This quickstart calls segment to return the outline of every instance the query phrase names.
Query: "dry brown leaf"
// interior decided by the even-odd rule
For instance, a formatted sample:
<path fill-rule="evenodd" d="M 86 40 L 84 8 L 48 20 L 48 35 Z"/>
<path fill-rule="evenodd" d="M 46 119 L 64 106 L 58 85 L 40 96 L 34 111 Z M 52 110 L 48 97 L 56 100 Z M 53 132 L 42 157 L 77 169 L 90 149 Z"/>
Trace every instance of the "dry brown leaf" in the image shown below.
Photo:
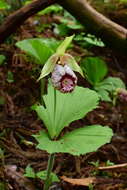
<path fill-rule="evenodd" d="M 64 181 L 72 184 L 75 185 L 88 186 L 96 180 L 96 178 L 95 177 L 91 177 L 78 179 L 67 178 L 66 176 L 62 176 L 61 179 L 64 180 Z"/>

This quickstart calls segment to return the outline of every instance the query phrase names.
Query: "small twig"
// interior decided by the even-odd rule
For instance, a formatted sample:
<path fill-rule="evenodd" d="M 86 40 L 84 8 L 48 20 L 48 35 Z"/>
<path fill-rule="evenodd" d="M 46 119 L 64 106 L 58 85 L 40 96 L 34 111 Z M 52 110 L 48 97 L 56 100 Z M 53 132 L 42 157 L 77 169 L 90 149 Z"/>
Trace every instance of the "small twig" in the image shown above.
<path fill-rule="evenodd" d="M 120 168 L 127 167 L 127 163 L 123 163 L 125 164 L 119 164 L 111 166 L 99 167 L 98 168 L 99 170 L 103 170 L 116 169 Z"/>

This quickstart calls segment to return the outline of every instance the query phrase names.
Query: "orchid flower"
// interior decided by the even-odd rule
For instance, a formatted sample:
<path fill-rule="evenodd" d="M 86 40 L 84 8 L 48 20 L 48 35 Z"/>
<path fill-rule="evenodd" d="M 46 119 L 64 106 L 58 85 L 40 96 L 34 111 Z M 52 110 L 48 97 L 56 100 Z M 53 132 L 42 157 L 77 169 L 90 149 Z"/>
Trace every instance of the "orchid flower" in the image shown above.
<path fill-rule="evenodd" d="M 51 73 L 51 78 L 52 84 L 56 89 L 62 91 L 60 92 L 65 93 L 72 92 L 73 91 L 77 83 L 77 78 L 74 72 L 74 71 L 78 72 L 84 77 L 83 73 L 80 67 L 75 60 L 74 57 L 67 53 L 65 53 L 66 50 L 68 46 L 71 42 L 74 36 L 72 36 L 65 38 L 65 39 L 60 45 L 57 49 L 55 54 L 54 54 L 48 59 L 43 68 L 41 72 L 41 74 L 38 80 L 42 79 L 43 78 Z"/>

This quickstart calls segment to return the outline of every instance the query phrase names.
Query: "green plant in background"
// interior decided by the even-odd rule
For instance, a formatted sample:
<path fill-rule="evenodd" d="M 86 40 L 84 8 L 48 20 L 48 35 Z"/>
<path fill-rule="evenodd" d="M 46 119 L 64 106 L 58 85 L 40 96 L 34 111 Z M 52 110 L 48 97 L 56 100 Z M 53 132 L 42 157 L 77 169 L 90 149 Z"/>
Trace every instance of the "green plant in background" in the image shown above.
<path fill-rule="evenodd" d="M 73 71 L 79 72 L 83 76 L 82 70 L 71 55 L 64 53 L 71 42 L 74 36 L 66 38 L 59 46 L 56 51 L 46 62 L 43 68 L 39 80 L 51 73 L 51 82 L 49 79 L 47 94 L 43 95 L 43 105 L 35 105 L 31 108 L 36 111 L 39 117 L 45 124 L 46 130 L 41 130 L 38 135 L 33 135 L 38 142 L 37 147 L 42 150 L 46 150 L 50 154 L 48 162 L 47 171 L 41 171 L 40 175 L 45 181 L 44 190 L 48 190 L 51 184 L 54 179 L 52 171 L 54 162 L 55 154 L 58 153 L 69 153 L 73 155 L 81 155 L 86 153 L 95 151 L 104 144 L 109 142 L 113 134 L 111 129 L 107 126 L 104 127 L 100 125 L 83 126 L 82 128 L 78 128 L 74 130 L 63 135 L 61 135 L 62 130 L 66 127 L 73 121 L 83 118 L 86 114 L 96 108 L 98 104 L 99 100 L 98 94 L 94 91 L 87 88 L 80 87 L 76 86 L 77 78 Z M 34 177 L 35 176 L 30 168 L 26 168 L 26 175 Z M 40 174 L 35 174 L 38 176 Z"/>
<path fill-rule="evenodd" d="M 10 11 L 13 11 L 18 9 L 22 7 L 23 3 L 22 5 L 22 0 L 6 0 L 6 1 L 9 6 Z"/>
<path fill-rule="evenodd" d="M 6 79 L 8 83 L 13 83 L 14 81 L 14 76 L 12 72 L 10 71 L 8 71 L 7 74 L 7 79 Z"/>
<path fill-rule="evenodd" d="M 59 21 L 60 23 L 59 24 L 53 23 L 54 28 L 53 32 L 54 30 L 54 33 L 60 36 L 64 36 L 69 34 L 69 33 L 73 31 L 71 30 L 76 30 L 74 31 L 78 30 L 82 31 L 84 29 L 83 25 L 80 24 L 70 13 L 63 9 L 62 13 L 59 17 L 58 15 Z"/>
<path fill-rule="evenodd" d="M 6 57 L 4 55 L 0 54 L 0 66 L 4 64 L 6 60 Z"/>
<path fill-rule="evenodd" d="M 10 7 L 8 3 L 4 0 L 1 0 L 0 3 L 0 10 L 9 9 Z"/>
<path fill-rule="evenodd" d="M 0 161 L 1 159 L 3 166 L 4 164 L 4 150 L 0 148 Z"/>
<path fill-rule="evenodd" d="M 111 160 L 107 160 L 106 162 L 106 166 L 111 166 L 115 165 L 115 163 L 110 161 Z"/>
<path fill-rule="evenodd" d="M 55 19 L 57 19 L 59 23 L 58 25 L 58 23 L 54 23 L 50 24 L 50 26 L 47 25 L 47 28 L 48 27 L 52 27 L 54 33 L 60 35 L 58 36 L 63 36 L 68 35 L 70 31 L 75 30 L 82 30 L 84 29 L 83 25 L 82 25 L 68 12 L 64 9 L 63 8 L 63 7 L 57 4 L 53 4 L 55 5 L 52 5 L 47 8 L 46 8 L 38 13 L 38 15 L 42 15 L 41 16 L 49 14 L 55 14 Z M 43 29 L 46 25 L 44 26 L 42 23 L 42 25 L 38 27 L 41 32 L 41 27 L 43 31 Z"/>
<path fill-rule="evenodd" d="M 4 0 L 0 0 L 0 24 L 3 23 L 5 17 L 8 13 L 9 8 L 10 10 L 10 5 Z"/>
<path fill-rule="evenodd" d="M 99 160 L 95 161 L 92 161 L 88 163 L 90 164 L 96 167 L 96 168 L 99 167 Z"/>
<path fill-rule="evenodd" d="M 60 5 L 56 4 L 49 6 L 43 10 L 38 12 L 39 15 L 43 15 L 51 13 L 60 13 L 63 9 Z"/>
<path fill-rule="evenodd" d="M 6 185 L 4 184 L 5 183 L 0 181 L 0 190 L 6 190 Z"/>
<path fill-rule="evenodd" d="M 81 32 L 81 33 L 76 35 L 74 39 L 77 44 L 84 48 L 89 48 L 93 46 L 105 47 L 104 46 L 106 45 L 101 41 L 102 40 L 95 37 L 96 36 L 89 34 L 84 33 L 86 32 Z"/>
<path fill-rule="evenodd" d="M 119 88 L 125 89 L 126 88 L 124 83 L 120 78 L 114 77 L 109 77 L 105 78 L 108 72 L 108 69 L 106 64 L 101 58 L 97 57 L 88 57 L 84 59 L 83 59 L 81 63 L 81 67 L 86 77 L 89 82 L 93 87 L 93 89 L 97 91 L 97 92 L 100 96 L 101 100 L 104 101 L 113 102 L 113 104 L 115 104 L 116 96 L 116 90 Z"/>
<path fill-rule="evenodd" d="M 2 96 L 0 96 L 0 106 L 5 104 L 5 98 Z"/>
<path fill-rule="evenodd" d="M 45 181 L 46 179 L 47 173 L 46 169 L 45 171 L 34 172 L 33 168 L 29 165 L 28 165 L 25 170 L 25 172 L 24 176 L 26 177 L 35 178 L 39 178 Z M 50 178 L 51 176 L 51 181 L 54 182 L 59 182 L 60 181 L 56 174 L 52 172 Z"/>
<path fill-rule="evenodd" d="M 89 184 L 89 187 L 88 185 L 89 190 L 94 190 L 94 188 L 93 184 Z"/>

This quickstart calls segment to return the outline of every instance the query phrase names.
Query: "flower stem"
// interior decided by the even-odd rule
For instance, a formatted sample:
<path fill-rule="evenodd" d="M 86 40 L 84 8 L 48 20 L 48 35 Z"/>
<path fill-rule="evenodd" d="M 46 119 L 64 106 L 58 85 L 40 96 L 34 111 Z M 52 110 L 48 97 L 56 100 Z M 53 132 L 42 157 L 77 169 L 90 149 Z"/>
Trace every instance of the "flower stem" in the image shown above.
<path fill-rule="evenodd" d="M 45 86 L 46 80 L 44 78 L 40 80 L 40 101 L 42 105 L 44 105 L 43 94 L 44 96 L 45 90 Z"/>
<path fill-rule="evenodd" d="M 48 190 L 51 183 L 51 173 L 53 168 L 54 162 L 55 154 L 50 154 L 48 162 L 47 171 L 46 180 L 45 181 L 43 190 Z"/>
<path fill-rule="evenodd" d="M 56 89 L 54 87 L 54 120 L 55 122 L 56 112 Z"/>

